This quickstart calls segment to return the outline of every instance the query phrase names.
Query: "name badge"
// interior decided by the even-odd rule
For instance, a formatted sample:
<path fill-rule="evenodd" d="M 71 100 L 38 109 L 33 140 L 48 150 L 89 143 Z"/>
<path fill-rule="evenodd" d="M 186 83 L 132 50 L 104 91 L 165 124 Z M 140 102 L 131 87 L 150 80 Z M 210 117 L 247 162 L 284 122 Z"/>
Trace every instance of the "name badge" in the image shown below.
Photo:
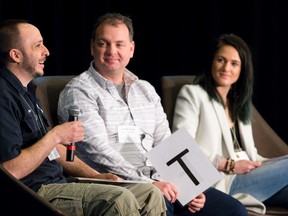
<path fill-rule="evenodd" d="M 60 156 L 56 148 L 54 147 L 48 156 L 48 157 L 50 161 L 54 160 L 58 158 L 60 158 Z"/>
<path fill-rule="evenodd" d="M 139 130 L 138 126 L 128 125 L 119 125 L 118 128 L 118 139 L 119 143 L 141 143 L 141 139 Z"/>
<path fill-rule="evenodd" d="M 235 152 L 235 161 L 240 160 L 250 160 L 246 152 L 247 151 L 237 151 L 239 152 Z"/>

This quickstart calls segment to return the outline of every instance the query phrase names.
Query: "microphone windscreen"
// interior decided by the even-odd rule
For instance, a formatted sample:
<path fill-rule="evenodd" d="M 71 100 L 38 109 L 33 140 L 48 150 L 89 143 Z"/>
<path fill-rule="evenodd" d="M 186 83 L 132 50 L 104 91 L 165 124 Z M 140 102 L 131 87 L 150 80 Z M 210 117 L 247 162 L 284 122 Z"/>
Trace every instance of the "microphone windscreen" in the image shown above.
<path fill-rule="evenodd" d="M 68 112 L 69 116 L 73 116 L 74 117 L 79 116 L 80 110 L 80 108 L 76 105 L 71 105 L 68 110 Z"/>

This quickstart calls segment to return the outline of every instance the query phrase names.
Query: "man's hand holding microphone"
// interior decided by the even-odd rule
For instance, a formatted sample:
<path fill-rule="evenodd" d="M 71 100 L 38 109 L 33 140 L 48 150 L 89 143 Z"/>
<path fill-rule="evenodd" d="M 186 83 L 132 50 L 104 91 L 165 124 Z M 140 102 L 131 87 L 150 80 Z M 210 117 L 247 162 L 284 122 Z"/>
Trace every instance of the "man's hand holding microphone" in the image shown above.
<path fill-rule="evenodd" d="M 79 107 L 77 105 L 73 105 L 71 106 L 70 106 L 68 110 L 69 116 L 69 122 L 74 121 L 78 121 L 78 118 L 80 111 Z M 73 162 L 74 160 L 74 156 L 76 148 L 76 146 L 74 142 L 70 143 L 67 147 L 66 157 L 66 161 L 70 161 Z"/>

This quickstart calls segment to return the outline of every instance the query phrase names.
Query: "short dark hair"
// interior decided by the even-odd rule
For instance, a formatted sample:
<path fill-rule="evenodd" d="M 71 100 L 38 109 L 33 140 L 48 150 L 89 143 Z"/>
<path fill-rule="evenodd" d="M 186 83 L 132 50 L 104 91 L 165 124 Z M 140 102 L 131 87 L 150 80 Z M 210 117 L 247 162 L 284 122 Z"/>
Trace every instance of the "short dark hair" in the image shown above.
<path fill-rule="evenodd" d="M 26 20 L 22 19 L 9 19 L 0 23 L 0 65 L 6 65 L 7 59 L 8 61 L 9 52 L 12 48 L 16 47 L 20 47 L 21 43 L 19 30 L 18 25 L 24 23 L 30 23 Z"/>
<path fill-rule="evenodd" d="M 133 41 L 134 34 L 133 23 L 132 25 L 132 20 L 130 17 L 123 15 L 119 13 L 106 13 L 98 18 L 93 26 L 91 38 L 93 39 L 91 40 L 95 40 L 96 36 L 96 32 L 99 26 L 103 24 L 110 24 L 114 26 L 116 26 L 120 24 L 125 24 L 129 30 L 130 40 Z"/>

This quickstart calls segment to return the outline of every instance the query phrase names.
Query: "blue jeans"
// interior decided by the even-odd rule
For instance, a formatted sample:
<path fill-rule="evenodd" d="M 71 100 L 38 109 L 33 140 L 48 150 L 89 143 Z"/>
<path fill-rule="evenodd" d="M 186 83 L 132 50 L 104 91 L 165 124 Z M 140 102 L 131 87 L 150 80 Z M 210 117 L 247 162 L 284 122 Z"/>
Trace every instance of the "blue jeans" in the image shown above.
<path fill-rule="evenodd" d="M 167 209 L 167 213 L 166 211 L 167 216 L 171 216 L 175 215 L 180 216 L 221 216 L 249 216 L 245 207 L 241 202 L 234 198 L 214 188 L 209 188 L 208 190 L 204 192 L 204 193 L 206 197 L 206 201 L 204 207 L 199 211 L 195 213 L 191 213 L 187 208 L 188 207 L 182 207 L 181 203 L 176 202 L 172 204 L 165 198 L 166 205 Z"/>
<path fill-rule="evenodd" d="M 285 156 L 274 159 L 272 159 L 268 162 L 264 162 L 262 166 L 255 169 L 249 173 L 242 175 L 236 175 L 231 185 L 229 194 L 232 195 L 238 193 L 244 193 L 252 195 L 255 198 L 267 205 L 283 207 L 288 207 L 288 174 L 287 170 L 288 166 L 288 156 Z"/>

